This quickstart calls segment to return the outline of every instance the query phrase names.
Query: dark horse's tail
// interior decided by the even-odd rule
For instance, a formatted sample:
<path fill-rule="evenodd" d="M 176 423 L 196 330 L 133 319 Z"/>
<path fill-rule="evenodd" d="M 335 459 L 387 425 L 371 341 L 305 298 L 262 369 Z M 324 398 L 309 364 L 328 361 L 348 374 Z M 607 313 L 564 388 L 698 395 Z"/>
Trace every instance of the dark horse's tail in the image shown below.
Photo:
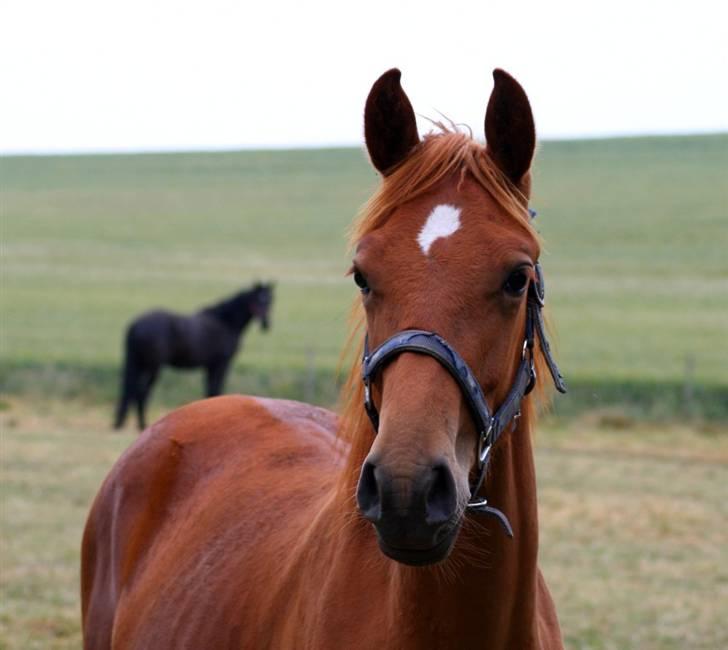
<path fill-rule="evenodd" d="M 125 338 L 124 353 L 124 364 L 121 381 L 121 390 L 115 417 L 114 428 L 119 430 L 124 424 L 128 409 L 138 398 L 136 393 L 138 370 L 136 366 L 131 338 L 131 326 L 127 331 Z"/>

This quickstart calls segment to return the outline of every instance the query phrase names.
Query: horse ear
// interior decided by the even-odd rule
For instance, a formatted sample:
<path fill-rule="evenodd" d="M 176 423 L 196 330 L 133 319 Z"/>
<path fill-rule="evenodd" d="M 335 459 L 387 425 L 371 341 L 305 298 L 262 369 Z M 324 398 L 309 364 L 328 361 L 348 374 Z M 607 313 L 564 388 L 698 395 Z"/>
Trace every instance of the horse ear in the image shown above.
<path fill-rule="evenodd" d="M 535 127 L 532 112 L 526 93 L 518 82 L 506 72 L 496 68 L 493 72 L 494 87 L 488 103 L 485 120 L 485 132 L 488 152 L 490 156 L 514 184 L 518 185 L 530 168 L 536 142 Z"/>
<path fill-rule="evenodd" d="M 373 166 L 385 176 L 398 164 L 404 160 L 419 140 L 415 115 L 410 102 L 400 85 L 401 73 L 399 69 L 394 68 L 384 73 L 374 84 L 366 100 L 364 121 L 366 146 Z"/>

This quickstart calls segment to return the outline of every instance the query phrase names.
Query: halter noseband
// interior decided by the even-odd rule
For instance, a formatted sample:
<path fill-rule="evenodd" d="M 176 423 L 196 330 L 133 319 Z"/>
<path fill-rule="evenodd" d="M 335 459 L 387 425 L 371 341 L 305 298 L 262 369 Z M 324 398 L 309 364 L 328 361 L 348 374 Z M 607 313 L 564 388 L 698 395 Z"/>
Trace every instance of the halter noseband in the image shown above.
<path fill-rule="evenodd" d="M 457 383 L 466 400 L 479 433 L 477 458 L 479 474 L 471 493 L 467 507 L 474 512 L 493 515 L 498 519 L 509 536 L 513 536 L 512 528 L 505 514 L 496 508 L 489 506 L 486 498 L 476 496 L 482 486 L 488 468 L 491 448 L 509 425 L 520 417 L 521 401 L 535 386 L 534 348 L 535 336 L 539 339 L 540 347 L 557 390 L 561 393 L 566 393 L 566 386 L 552 355 L 545 333 L 542 310 L 544 304 L 545 288 L 540 263 L 535 264 L 536 279 L 528 288 L 525 334 L 521 358 L 512 387 L 502 404 L 495 412 L 491 412 L 479 383 L 466 362 L 448 342 L 436 333 L 414 329 L 399 331 L 370 353 L 368 347 L 368 337 L 365 337 L 362 365 L 362 376 L 364 384 L 364 406 L 376 433 L 379 425 L 379 414 L 371 396 L 371 382 L 381 368 L 395 357 L 404 352 L 412 352 L 431 356 L 446 369 Z"/>

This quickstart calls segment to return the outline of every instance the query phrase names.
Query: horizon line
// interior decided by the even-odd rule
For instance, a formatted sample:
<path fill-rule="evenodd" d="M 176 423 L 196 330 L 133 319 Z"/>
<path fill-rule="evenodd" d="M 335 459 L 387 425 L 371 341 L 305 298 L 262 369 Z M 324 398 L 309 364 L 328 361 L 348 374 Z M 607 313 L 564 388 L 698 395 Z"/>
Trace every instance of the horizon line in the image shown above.
<path fill-rule="evenodd" d="M 0 149 L 0 157 L 40 157 L 138 155 L 190 154 L 197 153 L 201 154 L 251 152 L 274 152 L 297 151 L 365 149 L 364 142 L 338 143 L 327 143 L 276 144 L 246 145 L 191 145 L 127 148 L 122 147 L 65 149 Z M 537 143 L 560 143 L 617 140 L 626 140 L 692 137 L 704 137 L 728 135 L 728 130 L 712 129 L 666 132 L 638 133 L 631 132 L 608 134 L 596 134 L 563 136 L 545 136 L 537 139 Z"/>

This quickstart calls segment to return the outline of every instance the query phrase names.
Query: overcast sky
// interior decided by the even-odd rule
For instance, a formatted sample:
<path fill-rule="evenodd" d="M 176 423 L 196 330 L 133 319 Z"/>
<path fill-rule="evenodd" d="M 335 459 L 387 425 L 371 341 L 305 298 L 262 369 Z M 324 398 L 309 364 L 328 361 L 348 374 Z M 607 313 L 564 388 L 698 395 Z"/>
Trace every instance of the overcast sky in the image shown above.
<path fill-rule="evenodd" d="M 611 0 L 607 2 L 513 1 L 486 2 L 367 0 L 362 2 L 201 0 L 193 3 L 146 0 L 0 0 L 0 152 L 32 152 L 285 147 L 360 144 L 363 104 L 371 84 L 383 71 L 396 66 L 402 70 L 404 87 L 418 113 L 437 118 L 437 111 L 466 124 L 481 138 L 484 110 L 492 85 L 491 69 L 502 66 L 520 80 L 530 97 L 541 138 L 728 131 L 728 2 L 659 2 Z"/>

